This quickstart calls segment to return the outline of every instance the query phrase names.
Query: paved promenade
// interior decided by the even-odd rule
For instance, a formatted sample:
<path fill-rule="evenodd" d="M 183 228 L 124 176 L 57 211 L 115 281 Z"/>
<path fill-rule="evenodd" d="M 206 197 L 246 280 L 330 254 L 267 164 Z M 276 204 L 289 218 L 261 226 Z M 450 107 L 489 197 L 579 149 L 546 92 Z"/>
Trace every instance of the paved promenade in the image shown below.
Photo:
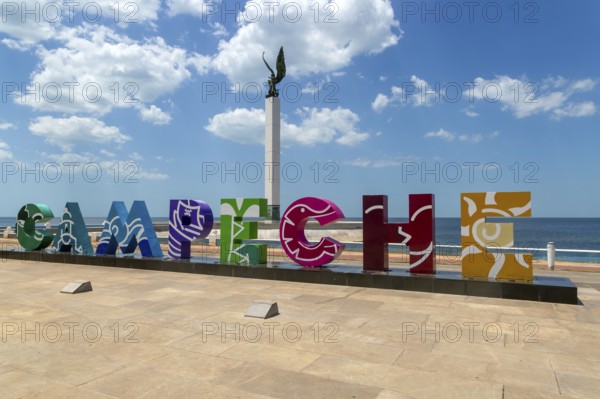
<path fill-rule="evenodd" d="M 537 270 L 535 275 L 551 275 L 571 278 L 579 287 L 580 306 L 308 284 L 34 262 L 8 261 L 0 262 L 0 311 L 2 326 L 0 348 L 0 398 L 448 398 L 597 398 L 600 388 L 600 273 Z M 245 309 L 256 299 L 276 299 L 281 314 L 268 320 L 244 318 Z M 91 279 L 95 291 L 76 295 L 58 293 L 70 280 Z"/>

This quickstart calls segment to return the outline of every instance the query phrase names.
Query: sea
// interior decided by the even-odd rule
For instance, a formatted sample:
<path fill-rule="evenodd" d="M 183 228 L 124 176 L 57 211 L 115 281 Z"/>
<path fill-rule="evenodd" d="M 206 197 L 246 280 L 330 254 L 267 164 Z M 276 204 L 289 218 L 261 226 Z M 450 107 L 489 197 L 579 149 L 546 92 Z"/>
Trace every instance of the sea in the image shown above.
<path fill-rule="evenodd" d="M 546 259 L 547 255 L 546 249 L 549 242 L 553 242 L 557 251 L 555 260 L 562 261 L 582 262 L 589 263 L 600 263 L 600 218 L 492 218 L 488 222 L 513 223 L 515 247 L 522 248 L 535 248 L 540 250 L 516 251 L 520 253 L 531 253 L 535 259 Z M 436 218 L 436 245 L 460 246 L 460 218 Z M 406 219 L 398 219 L 390 218 L 390 221 L 401 222 L 406 222 Z M 573 250 L 586 252 L 564 252 Z M 446 249 L 450 254 L 455 252 Z"/>
<path fill-rule="evenodd" d="M 502 218 L 487 221 L 514 223 L 515 246 L 521 248 L 531 248 L 546 249 L 548 243 L 553 242 L 557 250 L 556 257 L 557 261 L 567 261 L 593 263 L 600 263 L 600 218 L 519 218 L 509 219 Z M 436 218 L 436 244 L 447 246 L 460 246 L 460 218 Z M 102 225 L 105 217 L 84 217 L 87 227 L 98 227 Z M 15 217 L 0 217 L 0 229 L 10 226 L 15 227 Z M 535 259 L 546 259 L 546 252 L 541 250 L 529 250 L 524 252 L 533 254 Z M 154 223 L 168 223 L 168 217 L 152 217 Z M 61 218 L 55 218 L 50 221 L 52 227 L 57 226 Z M 406 222 L 406 219 L 398 218 L 390 218 L 390 222 Z M 348 221 L 361 221 L 361 218 L 347 218 Z M 575 250 L 584 252 L 563 252 L 567 250 Z"/>

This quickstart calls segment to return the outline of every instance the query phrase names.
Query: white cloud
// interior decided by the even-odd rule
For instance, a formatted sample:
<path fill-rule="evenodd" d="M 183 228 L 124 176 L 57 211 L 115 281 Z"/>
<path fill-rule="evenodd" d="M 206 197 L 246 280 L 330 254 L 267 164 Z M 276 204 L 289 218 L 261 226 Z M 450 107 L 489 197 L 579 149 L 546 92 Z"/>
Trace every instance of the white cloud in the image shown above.
<path fill-rule="evenodd" d="M 431 106 L 433 102 L 438 100 L 440 94 L 431 87 L 428 82 L 414 75 L 410 78 L 410 84 L 405 87 L 402 91 L 407 92 L 406 88 L 409 88 L 408 93 L 406 94 L 410 95 L 409 100 L 413 106 Z"/>
<path fill-rule="evenodd" d="M 291 124 L 284 123 L 282 127 L 282 139 L 291 144 L 312 145 L 319 143 L 328 143 L 334 140 L 339 144 L 351 146 L 355 145 L 369 138 L 369 133 L 360 132 L 356 126 L 359 121 L 359 117 L 349 109 L 339 107 L 335 109 L 323 108 L 320 109 L 303 107 L 295 112 L 303 120 L 299 126 Z"/>
<path fill-rule="evenodd" d="M 381 159 L 372 160 L 362 157 L 349 161 L 343 163 L 347 165 L 360 167 L 365 168 L 381 168 L 398 167 L 402 166 L 407 163 L 413 163 L 421 158 L 417 156 L 407 155 L 409 156 L 391 157 L 385 157 Z"/>
<path fill-rule="evenodd" d="M 15 96 L 15 101 L 20 104 L 23 100 L 28 105 L 38 110 L 71 113 L 85 112 L 102 115 L 110 111 L 113 107 L 124 108 L 137 108 L 177 89 L 192 75 L 186 67 L 191 66 L 201 71 L 203 58 L 195 53 L 190 58 L 184 49 L 170 46 L 160 37 L 136 41 L 103 26 L 82 25 L 76 28 L 64 29 L 55 38 L 65 46 L 54 49 L 38 48 L 37 54 L 41 60 L 36 71 L 32 75 L 29 87 L 35 93 L 30 93 L 21 98 Z"/>
<path fill-rule="evenodd" d="M 401 166 L 407 161 L 397 160 L 393 160 L 390 159 L 386 160 L 377 160 L 372 162 L 372 167 L 376 168 L 397 167 Z"/>
<path fill-rule="evenodd" d="M 27 43 L 17 40 L 5 38 L 5 39 L 0 40 L 4 45 L 13 50 L 17 50 L 23 52 L 31 50 L 34 46 L 33 44 L 29 43 Z"/>
<path fill-rule="evenodd" d="M 483 140 L 483 136 L 481 134 L 477 134 L 469 135 L 463 134 L 459 136 L 458 137 L 459 141 L 466 142 L 474 143 L 478 143 L 482 141 Z"/>
<path fill-rule="evenodd" d="M 229 110 L 223 113 L 218 114 L 209 119 L 208 125 L 203 127 L 208 131 L 220 137 L 236 142 L 244 144 L 249 144 L 264 143 L 265 116 L 264 110 L 254 108 L 250 109 L 238 108 L 233 110 Z"/>
<path fill-rule="evenodd" d="M 170 115 L 154 105 L 152 105 L 148 108 L 140 108 L 140 115 L 143 121 L 150 122 L 156 125 L 166 125 L 170 123 L 172 119 Z"/>
<path fill-rule="evenodd" d="M 73 163 L 74 170 L 80 170 L 82 166 L 88 163 L 97 162 L 101 159 L 98 156 L 88 152 L 80 152 L 76 153 L 67 151 L 62 153 L 56 154 L 42 152 L 41 156 L 49 159 L 60 164 Z M 100 152 L 103 156 L 102 152 Z"/>
<path fill-rule="evenodd" d="M 463 111 L 467 116 L 471 118 L 475 118 L 479 116 L 479 113 L 475 112 L 477 111 L 474 111 L 472 106 L 466 107 L 468 108 L 463 109 Z"/>
<path fill-rule="evenodd" d="M 543 90 L 557 89 L 565 87 L 568 82 L 568 80 L 561 76 L 559 76 L 555 78 L 553 77 L 549 77 L 543 80 L 540 88 Z"/>
<path fill-rule="evenodd" d="M 336 139 L 337 143 L 348 146 L 354 146 L 368 139 L 369 135 L 368 133 L 364 133 L 353 131 L 344 134 L 340 137 Z"/>
<path fill-rule="evenodd" d="M 381 112 L 389 106 L 397 104 L 402 106 L 411 105 L 414 107 L 427 106 L 431 106 L 434 102 L 439 101 L 440 94 L 434 90 L 426 80 L 422 79 L 415 75 L 411 75 L 409 82 L 403 82 L 402 87 L 392 86 L 390 90 L 391 95 L 379 93 L 371 105 L 373 110 L 377 112 Z"/>
<path fill-rule="evenodd" d="M 366 167 L 365 168 L 370 166 L 372 162 L 369 160 L 363 157 L 360 157 L 353 160 L 345 162 L 346 165 L 362 167 Z"/>
<path fill-rule="evenodd" d="M 167 0 L 168 15 L 172 16 L 182 14 L 188 14 L 196 16 L 201 16 L 210 13 L 214 12 L 216 8 L 220 6 L 217 1 L 213 0 Z"/>
<path fill-rule="evenodd" d="M 373 110 L 377 112 L 380 112 L 385 109 L 388 105 L 390 101 L 390 98 L 384 94 L 380 93 L 379 93 L 371 105 Z"/>
<path fill-rule="evenodd" d="M 169 176 L 166 174 L 154 171 L 155 172 L 149 172 L 141 170 L 136 174 L 135 178 L 142 180 L 146 180 L 159 181 L 168 180 Z"/>
<path fill-rule="evenodd" d="M 108 158 L 116 158 L 117 155 L 115 153 L 105 150 L 106 149 L 102 149 L 98 152 L 102 155 L 103 155 Z"/>
<path fill-rule="evenodd" d="M 469 99 L 501 104 L 503 110 L 511 111 L 517 118 L 523 118 L 538 114 L 548 114 L 554 119 L 560 119 L 564 117 L 580 117 L 594 115 L 597 111 L 596 105 L 592 101 L 582 102 L 575 102 L 570 99 L 578 93 L 588 92 L 594 89 L 597 82 L 591 79 L 584 79 L 571 82 L 560 76 L 556 78 L 549 77 L 543 81 L 540 86 L 527 81 L 526 78 L 518 79 L 505 75 L 501 75 L 489 80 L 479 77 L 473 81 L 474 87 L 468 89 L 465 93 Z"/>
<path fill-rule="evenodd" d="M 68 165 L 76 173 L 81 173 L 82 169 L 88 164 L 94 163 L 99 167 L 106 176 L 116 177 L 122 181 L 126 179 L 130 182 L 156 180 L 158 181 L 170 179 L 167 174 L 160 172 L 155 169 L 148 171 L 141 167 L 136 161 L 140 161 L 136 157 L 141 157 L 138 153 L 133 153 L 129 159 L 120 160 L 116 158 L 116 155 L 108 151 L 102 150 L 98 153 L 106 158 L 100 157 L 96 154 L 88 152 L 80 152 L 76 153 L 72 152 L 54 153 L 41 153 L 41 156 L 59 164 Z"/>
<path fill-rule="evenodd" d="M 203 75 L 207 74 L 210 70 L 212 61 L 210 57 L 196 53 L 191 53 L 187 60 L 187 65 L 193 67 L 199 75 Z"/>
<path fill-rule="evenodd" d="M 137 152 L 133 152 L 130 156 L 130 158 L 136 161 L 140 161 L 144 159 L 144 157 L 138 153 Z"/>
<path fill-rule="evenodd" d="M 591 101 L 576 103 L 570 103 L 561 109 L 557 109 L 553 110 L 553 114 L 555 119 L 560 119 L 563 117 L 579 117 L 590 116 L 596 114 L 597 110 L 595 103 Z"/>
<path fill-rule="evenodd" d="M 587 78 L 588 79 L 584 79 L 573 82 L 570 86 L 569 89 L 570 92 L 577 92 L 579 91 L 584 92 L 588 92 L 593 90 L 597 84 L 597 81 Z"/>
<path fill-rule="evenodd" d="M 119 178 L 123 181 L 135 182 L 140 181 L 161 181 L 169 179 L 169 175 L 158 171 L 155 169 L 148 171 L 143 168 L 134 160 L 130 159 L 131 160 L 121 160 L 99 161 L 98 163 L 105 173 L 114 177 L 117 169 Z"/>
<path fill-rule="evenodd" d="M 31 45 L 41 41 L 51 39 L 56 33 L 56 26 L 48 21 L 51 17 L 45 18 L 40 18 L 44 9 L 47 10 L 46 14 L 54 10 L 50 10 L 51 5 L 57 2 L 52 0 L 24 0 L 12 2 L 2 2 L 2 20 L 0 24 L 0 33 L 4 33 L 16 39 L 12 40 L 3 41 L 4 44 L 14 49 L 25 49 Z M 25 14 L 25 10 L 36 10 L 34 14 Z"/>
<path fill-rule="evenodd" d="M 372 0 L 367 3 L 361 0 L 347 0 L 342 3 L 316 3 L 320 11 L 317 23 L 313 12 L 315 1 L 308 0 L 285 1 L 272 6 L 268 5 L 271 1 L 257 0 L 245 4 L 238 17 L 239 28 L 233 37 L 226 41 L 221 39 L 218 46 L 219 51 L 213 61 L 214 68 L 228 77 L 231 82 L 265 82 L 268 72 L 262 62 L 261 55 L 266 52 L 265 57 L 273 67 L 279 46 L 286 48 L 286 62 L 288 66 L 288 75 L 294 78 L 320 73 L 326 73 L 339 70 L 349 65 L 354 57 L 364 54 L 376 54 L 397 43 L 402 33 L 399 28 L 399 23 L 394 18 L 394 13 L 390 0 Z M 300 10 L 302 14 L 295 23 L 295 10 Z M 329 16 L 338 22 L 328 23 L 323 20 Z"/>
<path fill-rule="evenodd" d="M 93 3 L 99 5 L 102 9 L 102 14 L 104 19 L 110 21 L 119 23 L 120 27 L 125 27 L 136 24 L 152 22 L 157 20 L 161 4 L 161 0 L 146 0 L 139 2 L 133 2 L 129 1 L 117 2 L 113 0 L 80 0 L 81 8 L 86 7 L 88 3 Z M 89 13 L 93 15 L 93 10 Z"/>
<path fill-rule="evenodd" d="M 529 82 L 525 78 L 517 79 L 502 75 L 489 80 L 479 77 L 472 82 L 463 84 L 467 88 L 462 94 L 462 100 L 471 103 L 478 101 L 485 101 L 491 103 L 500 103 L 503 110 L 510 110 L 518 119 L 538 114 L 547 114 L 554 119 L 560 119 L 564 117 L 580 117 L 593 115 L 598 111 L 595 103 L 591 101 L 575 102 L 571 98 L 580 93 L 593 91 L 598 82 L 589 78 L 574 81 L 570 81 L 562 77 L 544 79 L 541 85 Z M 426 81 L 412 74 L 409 82 L 404 82 L 400 87 L 392 85 L 390 94 L 378 93 L 371 105 L 372 109 L 377 112 L 381 112 L 391 106 L 397 105 L 402 106 L 411 105 L 415 107 L 424 106 L 430 106 L 441 101 L 456 102 L 459 98 L 454 93 L 449 94 L 437 84 L 433 87 Z M 478 117 L 479 113 L 475 111 L 472 104 L 462 110 L 467 116 L 473 118 Z"/>
<path fill-rule="evenodd" d="M 6 33 L 14 39 L 5 39 L 1 42 L 10 48 L 23 51 L 29 49 L 34 44 L 55 38 L 65 26 L 86 22 L 98 25 L 105 23 L 116 23 L 123 28 L 137 24 L 151 22 L 157 20 L 160 7 L 160 0 L 145 0 L 141 2 L 116 2 L 112 0 L 84 0 L 74 1 L 38 0 L 24 0 L 20 1 L 2 3 L 2 21 L 0 25 L 0 33 Z"/>
<path fill-rule="evenodd" d="M 13 158 L 13 154 L 10 150 L 10 146 L 6 143 L 0 140 L 0 159 L 5 160 L 11 159 Z"/>
<path fill-rule="evenodd" d="M 447 131 L 444 129 L 439 129 L 441 130 L 428 132 L 423 136 L 426 138 L 438 138 L 450 142 L 454 141 L 456 139 L 461 142 L 478 143 L 483 140 L 483 134 L 475 134 L 469 135 L 465 134 L 457 135 Z"/>
<path fill-rule="evenodd" d="M 455 135 L 443 129 L 441 129 L 436 132 L 427 132 L 424 137 L 429 138 L 439 138 L 448 141 L 453 141 L 456 137 Z"/>
<path fill-rule="evenodd" d="M 212 25 L 213 30 L 212 35 L 215 36 L 228 36 L 229 34 L 225 26 L 220 23 L 217 22 L 213 24 Z"/>
<path fill-rule="evenodd" d="M 7 130 L 15 128 L 15 127 L 12 123 L 6 122 L 0 122 L 0 130 Z"/>
<path fill-rule="evenodd" d="M 47 116 L 37 118 L 30 123 L 29 128 L 30 132 L 35 135 L 43 137 L 48 144 L 58 146 L 65 150 L 70 150 L 74 145 L 79 144 L 93 143 L 98 144 L 108 144 L 113 143 L 122 144 L 132 139 L 120 132 L 119 128 L 105 125 L 104 122 L 94 118 L 86 118 L 74 116 L 69 118 L 56 118 Z"/>
<path fill-rule="evenodd" d="M 284 119 L 281 124 L 281 135 L 282 145 L 287 146 L 295 144 L 309 146 L 334 142 L 342 145 L 353 146 L 367 139 L 369 134 L 358 130 L 356 126 L 360 118 L 350 110 L 342 108 L 333 109 L 325 108 L 306 108 L 297 109 L 296 114 L 300 117 L 301 123 L 297 125 L 288 122 Z M 216 115 L 209 119 L 208 125 L 204 126 L 206 130 L 220 137 L 243 144 L 264 144 L 264 135 L 265 117 L 264 110 L 252 108 L 253 109 L 238 108 Z"/>

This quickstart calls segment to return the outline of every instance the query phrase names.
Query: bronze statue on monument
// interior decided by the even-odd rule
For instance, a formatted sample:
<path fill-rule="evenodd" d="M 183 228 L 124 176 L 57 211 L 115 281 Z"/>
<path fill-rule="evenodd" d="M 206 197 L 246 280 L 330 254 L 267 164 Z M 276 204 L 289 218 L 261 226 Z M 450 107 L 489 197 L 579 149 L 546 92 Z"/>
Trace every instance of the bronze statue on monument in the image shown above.
<path fill-rule="evenodd" d="M 265 64 L 271 73 L 271 75 L 268 80 L 269 90 L 265 98 L 275 97 L 279 97 L 279 92 L 275 86 L 282 81 L 286 75 L 286 69 L 284 52 L 283 45 L 280 49 L 276 62 L 277 76 L 264 58 L 264 51 L 262 57 Z"/>

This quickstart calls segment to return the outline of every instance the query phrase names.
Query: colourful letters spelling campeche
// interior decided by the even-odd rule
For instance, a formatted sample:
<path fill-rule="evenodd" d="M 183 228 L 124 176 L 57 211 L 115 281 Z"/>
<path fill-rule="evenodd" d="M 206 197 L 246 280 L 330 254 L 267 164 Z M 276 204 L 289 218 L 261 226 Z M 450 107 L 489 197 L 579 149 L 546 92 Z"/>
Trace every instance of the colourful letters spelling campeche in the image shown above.
<path fill-rule="evenodd" d="M 505 279 L 533 281 L 532 254 L 506 253 L 506 249 L 514 246 L 513 224 L 488 222 L 486 218 L 513 217 L 531 217 L 531 192 L 461 193 L 461 244 L 462 273 L 464 278 Z M 401 243 L 410 247 L 410 273 L 435 274 L 435 211 L 433 194 L 409 195 L 409 221 L 405 223 L 388 223 L 387 195 L 363 195 L 363 262 L 365 271 L 388 271 L 388 243 Z M 330 200 L 308 196 L 292 203 L 283 215 L 279 231 L 282 248 L 293 261 L 308 267 L 318 267 L 333 261 L 344 250 L 344 245 L 329 237 L 324 237 L 316 245 L 307 241 L 304 230 L 306 223 L 313 218 L 322 226 L 344 217 L 342 211 Z M 78 204 L 69 202 L 65 207 L 55 238 L 51 232 L 36 228 L 36 223 L 43 223 L 53 219 L 53 213 L 46 204 L 27 204 L 20 209 L 17 218 L 17 236 L 19 244 L 26 250 L 42 250 L 54 242 L 55 249 L 61 252 L 71 252 L 79 254 L 93 254 L 93 248 Z M 221 219 L 220 262 L 232 264 L 264 264 L 267 259 L 267 246 L 244 241 L 258 239 L 258 222 L 243 219 L 267 217 L 267 200 L 263 198 L 242 199 L 221 199 Z M 138 246 L 143 257 L 162 257 L 162 250 L 144 201 L 134 201 L 129 214 L 123 202 L 115 201 L 111 207 L 96 250 L 96 255 L 115 255 L 118 248 L 125 254 L 132 254 Z M 190 259 L 190 241 L 207 237 L 213 227 L 213 215 L 210 206 L 202 201 L 188 200 L 172 200 L 170 204 L 169 243 L 169 257 L 177 259 Z M 488 252 L 488 248 L 497 248 Z"/>
<path fill-rule="evenodd" d="M 213 227 L 213 215 L 212 210 L 208 204 L 202 201 L 188 200 L 170 200 L 168 253 L 169 257 L 176 259 L 191 259 L 190 249 L 191 241 L 206 238 L 210 233 Z"/>
<path fill-rule="evenodd" d="M 387 195 L 375 195 L 363 196 L 363 270 L 368 271 L 383 271 L 388 270 L 388 243 L 398 243 L 407 245 L 410 249 L 410 273 L 435 274 L 436 270 L 435 263 L 435 225 L 434 194 L 410 194 L 409 199 L 409 223 L 388 223 L 388 210 Z"/>
<path fill-rule="evenodd" d="M 123 201 L 114 201 L 110 209 L 109 214 L 103 224 L 103 230 L 96 251 L 96 255 L 115 255 L 118 247 L 120 247 L 123 254 L 133 254 L 135 249 L 139 246 L 142 257 L 162 257 L 163 255 L 153 224 L 144 201 L 134 201 L 129 214 Z"/>
<path fill-rule="evenodd" d="M 27 204 L 20 209 L 17 218 L 17 226 L 16 233 L 19 244 L 26 250 L 41 250 L 48 247 L 53 242 L 53 235 L 50 231 L 36 229 L 36 223 L 44 223 L 49 221 L 54 217 L 52 212 L 48 206 L 44 204 Z"/>
<path fill-rule="evenodd" d="M 533 280 L 532 259 L 532 254 L 496 253 L 488 253 L 486 247 L 514 247 L 513 223 L 486 223 L 486 217 L 531 217 L 531 192 L 488 192 L 486 193 L 461 193 L 461 223 L 462 269 L 463 277 L 472 277 L 502 279 L 527 280 Z"/>
<path fill-rule="evenodd" d="M 249 265 L 254 264 L 264 264 L 267 260 L 267 245 L 245 244 L 242 240 L 250 240 L 258 238 L 258 223 L 255 221 L 243 221 L 243 217 L 267 217 L 268 213 L 267 204 L 267 200 L 263 198 L 258 198 L 248 199 L 241 198 L 237 199 L 221 199 L 220 231 L 221 235 L 220 248 L 220 261 L 224 263 L 245 264 Z"/>
<path fill-rule="evenodd" d="M 77 202 L 68 202 L 65 206 L 58 230 L 53 242 L 53 247 L 60 252 L 70 252 L 75 254 L 92 255 L 94 252 L 86 225 Z"/>
<path fill-rule="evenodd" d="M 344 251 L 344 245 L 329 237 L 322 238 L 317 245 L 312 245 L 306 238 L 304 231 L 305 224 L 312 218 L 314 219 L 322 226 L 343 218 L 345 216 L 336 204 L 326 199 L 311 197 L 306 197 L 298 200 L 293 203 L 288 207 L 283 216 L 280 223 L 280 239 L 282 247 L 288 256 L 295 262 L 303 266 L 312 267 L 317 267 L 322 266 L 336 259 Z"/>

